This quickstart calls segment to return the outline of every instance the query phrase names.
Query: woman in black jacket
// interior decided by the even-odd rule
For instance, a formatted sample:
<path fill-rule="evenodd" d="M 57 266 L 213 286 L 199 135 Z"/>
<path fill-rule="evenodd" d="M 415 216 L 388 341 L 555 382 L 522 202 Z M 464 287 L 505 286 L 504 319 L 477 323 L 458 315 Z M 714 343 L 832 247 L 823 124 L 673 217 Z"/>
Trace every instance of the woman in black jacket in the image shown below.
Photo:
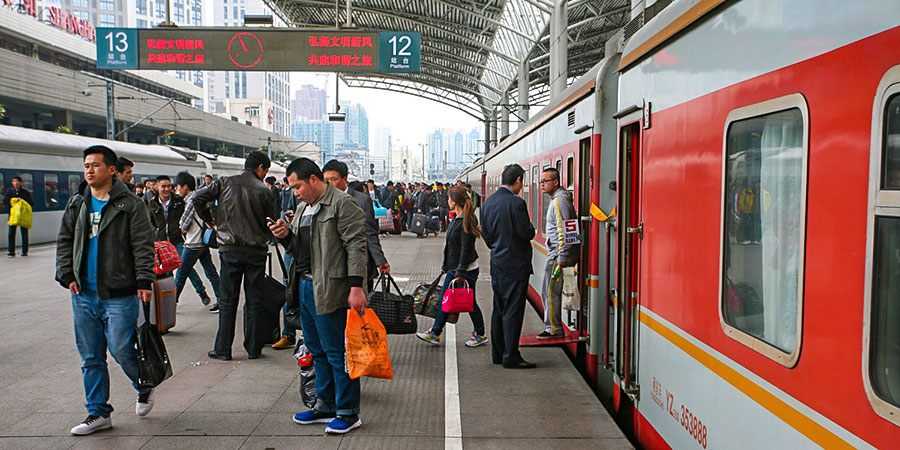
<path fill-rule="evenodd" d="M 456 212 L 456 217 L 451 222 L 446 232 L 446 241 L 442 269 L 446 274 L 439 299 L 443 298 L 444 293 L 449 287 L 451 283 L 458 280 L 467 282 L 469 288 L 473 290 L 473 297 L 479 272 L 477 261 L 478 256 L 475 249 L 475 240 L 481 236 L 471 199 L 464 187 L 458 186 L 449 190 L 449 208 Z M 475 300 L 473 312 L 469 313 L 474 329 L 473 336 L 465 344 L 470 347 L 475 347 L 483 344 L 488 341 L 485 331 L 485 326 L 482 312 Z M 434 345 L 440 345 L 440 337 L 449 314 L 439 310 L 432 328 L 426 332 L 415 334 L 422 340 Z"/>

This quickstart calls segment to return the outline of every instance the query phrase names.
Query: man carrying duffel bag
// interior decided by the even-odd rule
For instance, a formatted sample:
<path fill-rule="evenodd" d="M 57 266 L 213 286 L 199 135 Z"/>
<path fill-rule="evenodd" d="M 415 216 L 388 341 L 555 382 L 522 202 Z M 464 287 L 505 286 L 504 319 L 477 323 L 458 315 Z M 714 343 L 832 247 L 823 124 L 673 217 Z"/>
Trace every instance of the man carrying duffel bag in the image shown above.
<path fill-rule="evenodd" d="M 56 280 L 71 293 L 76 345 L 81 358 L 88 416 L 82 423 L 71 429 L 71 434 L 84 435 L 112 427 L 110 415 L 114 408 L 109 404 L 109 374 L 106 362 L 107 348 L 138 391 L 136 414 L 146 416 L 154 406 L 153 391 L 148 387 L 139 388 L 140 364 L 134 343 L 139 306 L 138 300 L 149 302 L 152 296 L 151 285 L 155 279 L 153 234 L 146 205 L 127 189 L 125 184 L 115 177 L 117 156 L 110 148 L 98 145 L 85 149 L 83 171 L 86 182 L 77 194 L 71 196 L 64 211 L 57 242 Z"/>

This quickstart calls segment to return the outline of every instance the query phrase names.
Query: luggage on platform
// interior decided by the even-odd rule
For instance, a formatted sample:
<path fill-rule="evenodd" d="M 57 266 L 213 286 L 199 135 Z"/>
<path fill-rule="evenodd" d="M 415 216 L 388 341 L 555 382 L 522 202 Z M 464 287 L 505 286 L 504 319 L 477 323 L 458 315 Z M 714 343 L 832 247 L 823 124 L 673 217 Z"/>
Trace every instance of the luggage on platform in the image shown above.
<path fill-rule="evenodd" d="M 411 226 L 410 225 L 409 231 L 414 233 L 418 235 L 423 235 L 426 233 L 426 229 L 428 222 L 430 219 L 429 217 L 423 214 L 414 214 Z"/>
<path fill-rule="evenodd" d="M 399 228 L 399 218 L 395 220 L 393 211 L 388 210 L 385 216 L 378 218 L 379 228 L 379 232 L 386 232 L 392 234 L 398 234 Z"/>
<path fill-rule="evenodd" d="M 436 319 L 437 311 L 441 309 L 441 302 L 439 298 L 439 290 L 438 286 L 444 275 L 443 271 L 432 283 L 420 283 L 413 292 L 414 302 L 414 309 L 416 314 Z M 451 313 L 448 317 L 448 322 L 453 324 L 457 323 L 459 317 L 459 313 Z"/>
<path fill-rule="evenodd" d="M 393 230 L 394 231 L 389 231 L 389 234 L 396 235 L 400 235 L 402 232 L 403 226 L 401 218 L 399 214 L 395 214 L 392 219 L 394 223 Z"/>
<path fill-rule="evenodd" d="M 173 372 L 171 363 L 168 356 L 167 351 L 158 329 L 145 321 L 137 327 L 136 338 L 136 344 L 139 361 L 139 373 L 137 385 L 141 388 L 155 388 L 166 379 L 172 376 Z M 141 315 L 150 315 L 150 309 L 151 305 L 141 302 Z"/>
<path fill-rule="evenodd" d="M 174 276 L 170 274 L 158 278 L 154 282 L 152 288 L 152 299 L 149 306 L 150 323 L 156 326 L 160 333 L 166 333 L 176 325 L 176 290 Z M 138 326 L 144 323 L 145 319 L 144 314 L 144 307 L 139 311 Z"/>
<path fill-rule="evenodd" d="M 271 263 L 271 254 L 269 254 L 268 272 L 265 276 L 263 292 L 263 303 L 258 311 L 260 315 L 253 321 L 248 321 L 248 314 L 244 314 L 244 334 L 254 335 L 254 339 L 250 341 L 260 347 L 277 342 L 281 334 L 280 320 L 286 297 L 286 288 L 279 279 L 274 278 Z M 283 259 L 276 243 L 276 251 L 283 275 L 284 271 Z"/>
<path fill-rule="evenodd" d="M 154 273 L 159 276 L 172 273 L 181 266 L 180 256 L 175 246 L 169 241 L 156 241 L 154 244 L 155 261 L 154 266 Z"/>
<path fill-rule="evenodd" d="M 368 304 L 376 313 L 385 327 L 388 334 L 414 334 L 417 330 L 417 322 L 414 310 L 414 298 L 410 295 L 403 295 L 391 276 L 387 274 L 382 273 L 376 281 L 374 286 L 381 286 L 380 290 L 376 289 L 368 295 Z M 396 292 L 392 292 L 390 285 L 393 286 Z"/>

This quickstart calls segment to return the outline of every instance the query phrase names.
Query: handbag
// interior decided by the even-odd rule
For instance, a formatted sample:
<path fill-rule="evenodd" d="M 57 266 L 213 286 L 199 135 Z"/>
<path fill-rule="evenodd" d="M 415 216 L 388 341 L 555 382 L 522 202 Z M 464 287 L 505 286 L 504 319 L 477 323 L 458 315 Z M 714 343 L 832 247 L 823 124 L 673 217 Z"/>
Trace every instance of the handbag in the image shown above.
<path fill-rule="evenodd" d="M 438 296 L 435 294 L 437 287 L 444 275 L 442 271 L 432 283 L 420 283 L 414 291 L 414 302 L 416 315 L 417 314 L 432 318 L 436 318 L 439 307 Z M 459 318 L 459 313 L 450 313 L 446 322 L 456 324 Z"/>
<path fill-rule="evenodd" d="M 414 310 L 414 298 L 410 295 L 403 295 L 399 288 L 389 274 L 382 273 L 376 282 L 381 284 L 382 290 L 369 293 L 368 304 L 374 311 L 384 325 L 388 334 L 414 334 L 417 330 L 417 322 Z M 396 289 L 396 293 L 391 292 L 390 285 Z"/>
<path fill-rule="evenodd" d="M 463 287 L 457 287 L 459 278 L 450 282 L 449 287 L 445 290 L 442 301 L 442 310 L 448 313 L 457 312 L 470 312 L 474 311 L 474 291 L 470 289 L 467 280 L 462 279 L 462 283 Z"/>
<path fill-rule="evenodd" d="M 144 321 L 138 328 L 136 333 L 137 349 L 139 360 L 139 366 L 138 387 L 144 389 L 156 387 L 173 374 L 172 366 L 160 333 L 157 327 L 148 320 Z M 150 317 L 150 303 L 142 302 L 144 317 Z"/>
<path fill-rule="evenodd" d="M 217 232 L 215 229 L 205 226 L 195 218 L 193 220 L 202 230 L 202 243 L 209 248 L 217 249 L 219 246 L 217 240 Z"/>
<path fill-rule="evenodd" d="M 154 271 L 155 275 L 161 275 L 169 273 L 181 267 L 180 257 L 175 246 L 169 241 L 156 241 L 154 244 L 154 252 L 155 256 Z"/>

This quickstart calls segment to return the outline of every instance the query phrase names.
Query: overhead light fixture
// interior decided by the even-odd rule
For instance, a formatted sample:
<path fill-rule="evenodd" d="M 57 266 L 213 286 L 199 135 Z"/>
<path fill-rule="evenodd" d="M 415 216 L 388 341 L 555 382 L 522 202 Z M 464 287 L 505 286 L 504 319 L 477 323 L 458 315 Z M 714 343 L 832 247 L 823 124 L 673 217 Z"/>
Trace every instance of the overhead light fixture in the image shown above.
<path fill-rule="evenodd" d="M 274 24 L 272 15 L 244 15 L 244 25 L 270 25 Z"/>
<path fill-rule="evenodd" d="M 328 113 L 327 115 L 328 121 L 333 122 L 345 122 L 346 120 L 346 115 L 347 114 L 338 112 L 336 113 Z"/>

